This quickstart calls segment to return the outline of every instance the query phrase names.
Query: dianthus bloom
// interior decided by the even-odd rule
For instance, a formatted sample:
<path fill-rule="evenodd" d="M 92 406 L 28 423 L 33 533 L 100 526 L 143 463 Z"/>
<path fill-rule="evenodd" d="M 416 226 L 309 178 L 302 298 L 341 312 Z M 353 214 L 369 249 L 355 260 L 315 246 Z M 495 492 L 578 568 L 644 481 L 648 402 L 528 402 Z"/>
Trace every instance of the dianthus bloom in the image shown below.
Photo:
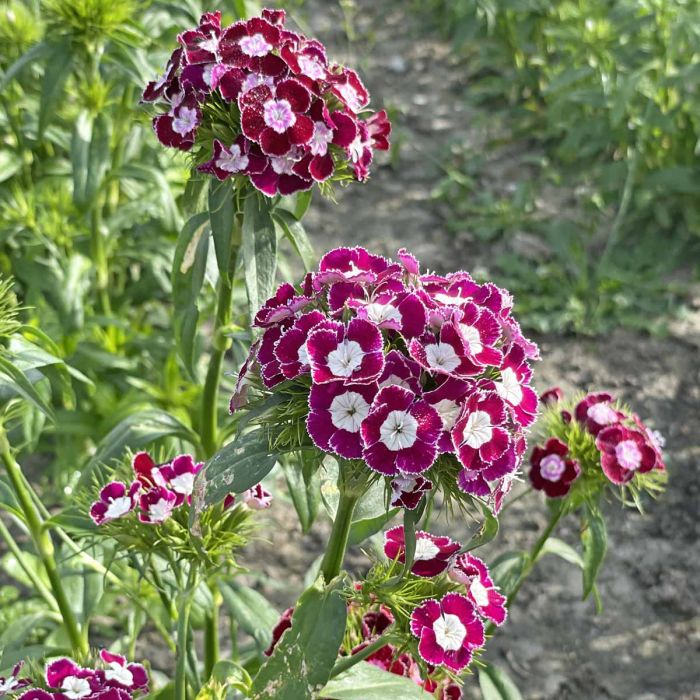
<path fill-rule="evenodd" d="M 532 485 L 537 490 L 541 490 L 552 499 L 564 496 L 569 492 L 573 483 L 578 477 L 581 470 L 577 461 L 569 458 L 569 450 L 567 445 L 556 438 L 550 438 L 544 447 L 536 446 L 533 451 L 530 459 L 531 469 L 529 474 Z"/>
<path fill-rule="evenodd" d="M 452 559 L 461 548 L 461 544 L 446 536 L 436 536 L 423 531 L 417 531 L 414 560 L 411 570 L 413 574 L 423 577 L 433 577 L 439 575 L 447 569 Z M 401 563 L 405 563 L 405 535 L 403 526 L 397 526 L 385 532 L 384 553 L 390 559 L 396 559 Z"/>
<path fill-rule="evenodd" d="M 0 677 L 0 698 L 11 692 L 15 692 L 29 685 L 32 682 L 25 678 L 18 678 L 19 674 L 23 668 L 24 662 L 20 660 L 13 668 L 9 676 L 7 677 Z"/>
<path fill-rule="evenodd" d="M 322 257 L 317 271 L 306 276 L 299 288 L 285 283 L 260 309 L 253 324 L 263 331 L 241 371 L 231 406 L 235 411 L 245 403 L 252 384 L 269 393 L 291 390 L 291 396 L 308 396 L 307 432 L 315 447 L 344 459 L 360 460 L 390 481 L 393 505 L 414 509 L 439 476 L 449 472 L 464 492 L 486 498 L 497 511 L 525 452 L 525 436 L 538 411 L 538 399 L 531 385 L 531 361 L 538 359 L 537 347 L 523 336 L 512 312 L 512 295 L 490 283 L 477 284 L 466 271 L 445 275 L 421 274 L 417 259 L 405 250 L 399 252 L 398 263 L 358 247 L 334 249 Z"/>
<path fill-rule="evenodd" d="M 467 596 L 474 606 L 481 617 L 500 626 L 505 620 L 507 615 L 506 604 L 506 597 L 499 592 L 490 576 L 487 566 L 481 559 L 469 553 L 465 553 L 458 557 L 449 573 L 450 577 L 454 580 L 465 585 Z"/>
<path fill-rule="evenodd" d="M 477 615 L 475 607 L 467 597 L 458 593 L 449 593 L 440 600 L 427 600 L 412 611 L 410 623 L 411 632 L 419 639 L 419 653 L 427 663 L 437 666 L 441 665 L 455 672 L 459 672 L 468 666 L 471 661 L 473 650 L 482 647 L 485 641 L 484 628 Z"/>
<path fill-rule="evenodd" d="M 649 472 L 665 472 L 663 452 L 664 439 L 657 431 L 651 430 L 637 415 L 622 405 L 612 394 L 605 392 L 593 392 L 574 403 L 562 400 L 561 392 L 548 407 L 544 423 L 556 433 L 557 437 L 549 437 L 544 445 L 535 446 L 531 456 L 530 480 L 535 489 L 544 491 L 548 497 L 565 497 L 571 491 L 585 493 L 589 488 L 598 490 L 608 482 L 618 486 L 634 483 L 635 487 L 657 491 L 664 476 Z"/>
<path fill-rule="evenodd" d="M 19 696 L 19 700 L 49 700 L 53 698 L 73 700 L 124 700 L 148 694 L 148 676 L 145 668 L 140 664 L 128 662 L 126 658 L 103 649 L 99 653 L 101 664 L 96 668 L 81 667 L 69 658 L 60 658 L 48 663 L 45 670 L 45 682 L 50 691 L 36 688 L 28 690 Z"/>
<path fill-rule="evenodd" d="M 128 486 L 119 481 L 110 482 L 100 490 L 99 499 L 93 503 L 90 509 L 90 515 L 95 524 L 102 525 L 128 516 L 132 511 L 136 513 L 140 522 L 152 525 L 159 525 L 165 522 L 184 505 L 190 505 L 196 476 L 204 466 L 204 462 L 196 462 L 191 455 L 185 454 L 177 456 L 169 462 L 157 464 L 147 452 L 139 452 L 133 457 L 132 466 L 134 481 Z M 254 511 L 269 507 L 272 501 L 272 495 L 259 484 L 247 491 L 243 496 L 244 503 Z M 225 509 L 233 506 L 235 500 L 232 496 L 225 504 Z"/>
<path fill-rule="evenodd" d="M 141 100 L 166 107 L 153 121 L 154 130 L 162 145 L 188 151 L 197 145 L 203 155 L 199 170 L 223 180 L 232 177 L 246 178 L 265 195 L 287 194 L 310 189 L 314 183 L 345 177 L 349 171 L 360 182 L 367 179 L 375 150 L 388 150 L 391 127 L 385 111 L 368 112 L 369 94 L 356 72 L 329 60 L 323 43 L 285 28 L 285 11 L 265 9 L 260 16 L 221 27 L 221 12 L 205 12 L 196 28 L 182 32 L 162 76 L 147 85 Z M 211 138 L 211 133 L 228 134 L 228 138 Z"/>

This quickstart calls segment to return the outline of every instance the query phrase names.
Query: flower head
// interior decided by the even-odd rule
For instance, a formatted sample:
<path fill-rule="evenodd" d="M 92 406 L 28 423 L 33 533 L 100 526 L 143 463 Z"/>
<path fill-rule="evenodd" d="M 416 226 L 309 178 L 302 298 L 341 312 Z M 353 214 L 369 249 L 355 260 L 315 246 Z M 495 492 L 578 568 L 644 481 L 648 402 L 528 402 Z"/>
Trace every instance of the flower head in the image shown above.
<path fill-rule="evenodd" d="M 284 10 L 265 10 L 259 16 L 222 27 L 220 12 L 203 14 L 197 27 L 179 33 L 179 48 L 172 53 L 162 76 L 147 85 L 141 100 L 163 106 L 164 111 L 153 118 L 153 128 L 162 145 L 187 151 L 196 148 L 202 157 L 199 169 L 222 180 L 232 177 L 246 178 L 264 195 L 288 194 L 312 188 L 313 184 L 351 173 L 358 180 L 366 180 L 375 150 L 388 150 L 391 127 L 385 111 L 367 113 L 369 94 L 355 71 L 329 61 L 323 44 L 286 28 Z M 235 135 L 229 142 L 209 135 L 221 132 Z M 232 111 L 221 110 L 222 103 L 236 105 Z"/>
<path fill-rule="evenodd" d="M 416 608 L 411 615 L 410 626 L 412 634 L 419 639 L 419 653 L 427 663 L 437 666 L 442 665 L 455 672 L 459 672 L 468 666 L 471 661 L 473 650 L 483 646 L 485 640 L 483 623 L 478 619 L 475 607 L 466 596 L 456 593 L 449 593 L 440 600 L 428 600 Z"/>
<path fill-rule="evenodd" d="M 601 454 L 601 466 L 604 473 L 613 484 L 622 484 L 631 480 L 636 473 L 644 473 L 652 470 L 656 466 L 657 460 L 656 452 L 648 440 L 646 435 L 639 431 L 618 425 L 612 425 L 600 431 L 596 438 L 596 446 Z"/>
<path fill-rule="evenodd" d="M 614 407 L 614 397 L 610 394 L 606 392 L 596 392 L 588 395 L 577 404 L 574 411 L 574 416 L 576 420 L 585 425 L 591 434 L 596 435 L 607 426 L 613 425 L 618 423 L 626 417 L 624 413 Z"/>
<path fill-rule="evenodd" d="M 0 697 L 3 697 L 9 693 L 17 691 L 29 685 L 31 681 L 27 679 L 20 679 L 18 676 L 25 662 L 19 661 L 13 668 L 9 676 L 7 677 L 0 677 Z"/>
<path fill-rule="evenodd" d="M 506 620 L 507 612 L 505 605 L 507 598 L 497 590 L 489 574 L 488 568 L 482 560 L 468 552 L 458 557 L 450 571 L 450 577 L 454 580 L 465 585 L 467 597 L 472 603 L 481 617 L 492 622 L 497 625 L 501 625 Z"/>
<path fill-rule="evenodd" d="M 138 494 L 142 485 L 136 480 L 128 488 L 123 482 L 111 482 L 100 490 L 99 499 L 93 503 L 90 509 L 90 516 L 96 525 L 100 525 L 124 517 L 136 507 Z"/>
<path fill-rule="evenodd" d="M 414 562 L 411 568 L 411 572 L 418 576 L 430 578 L 438 575 L 447 569 L 452 559 L 461 547 L 461 544 L 446 536 L 436 536 L 423 531 L 417 531 L 414 558 Z M 403 526 L 398 526 L 389 530 L 385 533 L 384 552 L 389 559 L 397 560 L 401 563 L 405 563 L 405 535 Z"/>
<path fill-rule="evenodd" d="M 273 498 L 272 494 L 263 487 L 261 483 L 259 483 L 246 491 L 243 496 L 244 503 L 250 508 L 254 510 L 261 510 L 269 508 L 271 506 Z"/>
<path fill-rule="evenodd" d="M 544 491 L 547 496 L 554 498 L 565 496 L 570 490 L 574 481 L 580 476 L 581 468 L 577 461 L 570 458 L 568 446 L 557 438 L 549 438 L 544 447 L 536 446 L 530 458 L 531 468 L 529 475 L 534 489 Z"/>

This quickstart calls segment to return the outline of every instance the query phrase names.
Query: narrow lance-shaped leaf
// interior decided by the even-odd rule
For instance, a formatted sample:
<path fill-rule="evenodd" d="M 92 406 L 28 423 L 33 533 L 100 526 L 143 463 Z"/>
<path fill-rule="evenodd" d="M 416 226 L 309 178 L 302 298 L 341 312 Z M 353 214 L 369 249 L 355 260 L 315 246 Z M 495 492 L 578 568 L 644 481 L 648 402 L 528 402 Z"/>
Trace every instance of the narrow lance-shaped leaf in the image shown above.
<path fill-rule="evenodd" d="M 85 193 L 87 203 L 93 202 L 102 185 L 110 166 L 111 121 L 107 114 L 99 113 L 95 119 L 89 149 L 88 169 Z"/>
<path fill-rule="evenodd" d="M 582 525 L 581 539 L 583 546 L 583 599 L 587 598 L 593 590 L 598 575 L 607 551 L 607 531 L 605 521 L 600 511 L 587 508 Z"/>
<path fill-rule="evenodd" d="M 370 663 L 363 661 L 352 667 L 329 682 L 323 689 L 319 696 L 335 700 L 385 700 L 389 699 L 400 700 L 431 700 L 433 696 L 412 680 L 384 670 Z"/>
<path fill-rule="evenodd" d="M 522 696 L 514 682 L 512 680 L 502 668 L 489 664 L 485 664 L 478 670 L 479 684 L 483 700 L 522 700 Z"/>
<path fill-rule="evenodd" d="M 313 249 L 305 230 L 302 224 L 290 213 L 283 209 L 276 209 L 274 213 L 275 219 L 282 229 L 283 233 L 288 239 L 301 259 L 308 271 L 314 266 L 316 259 Z"/>
<path fill-rule="evenodd" d="M 231 250 L 231 245 L 233 234 L 235 212 L 234 192 L 230 181 L 220 182 L 212 179 L 209 190 L 208 201 L 209 215 L 217 262 L 220 275 L 227 277 L 229 273 Z"/>
<path fill-rule="evenodd" d="M 87 110 L 82 110 L 79 114 L 74 125 L 71 143 L 71 163 L 73 183 L 73 202 L 80 210 L 87 204 L 86 191 L 86 185 L 88 174 L 89 151 L 93 128 L 93 122 L 92 118 Z"/>
<path fill-rule="evenodd" d="M 272 638 L 272 631 L 280 616 L 279 612 L 268 602 L 266 598 L 256 591 L 239 583 L 233 578 L 229 583 L 220 583 L 219 588 L 226 606 L 233 619 L 237 621 L 240 627 L 254 638 L 260 650 L 264 650 L 270 645 Z"/>
<path fill-rule="evenodd" d="M 274 284 L 277 261 L 277 233 L 267 203 L 262 201 L 260 197 L 251 195 L 245 201 L 242 234 L 242 245 L 241 254 L 249 305 L 250 317 L 253 318 L 266 299 L 271 295 Z"/>
<path fill-rule="evenodd" d="M 51 45 L 47 57 L 41 89 L 38 126 L 38 137 L 41 138 L 50 121 L 54 116 L 66 82 L 72 67 L 73 56 L 71 40 L 67 38 Z"/>
<path fill-rule="evenodd" d="M 175 337 L 180 355 L 190 376 L 195 379 L 195 343 L 197 327 L 199 317 L 198 300 L 205 276 L 210 237 L 208 225 L 209 217 L 205 212 L 191 217 L 179 235 L 174 256 L 172 272 L 173 305 L 177 312 L 173 318 Z"/>

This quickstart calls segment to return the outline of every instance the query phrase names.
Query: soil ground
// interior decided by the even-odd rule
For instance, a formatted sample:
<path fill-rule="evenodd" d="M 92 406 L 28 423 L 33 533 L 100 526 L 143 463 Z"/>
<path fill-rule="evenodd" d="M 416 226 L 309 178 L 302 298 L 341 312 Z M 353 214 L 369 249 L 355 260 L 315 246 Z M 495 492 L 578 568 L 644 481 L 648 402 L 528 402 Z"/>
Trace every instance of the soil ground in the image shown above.
<path fill-rule="evenodd" d="M 551 336 L 539 337 L 543 359 L 536 368 L 536 386 L 541 390 L 557 384 L 567 391 L 588 389 L 611 390 L 630 403 L 666 436 L 670 479 L 667 493 L 643 515 L 608 504 L 610 550 L 599 582 L 605 612 L 595 617 L 592 601 L 581 602 L 580 571 L 559 559 L 544 557 L 524 587 L 507 624 L 490 643 L 486 658 L 505 667 L 527 700 L 700 700 L 700 547 L 699 543 L 700 455 L 700 323 L 695 316 L 663 340 L 621 330 L 599 340 Z M 451 57 L 450 45 L 420 26 L 420 19 L 399 2 L 359 0 L 352 24 L 358 38 L 349 44 L 336 3 L 311 2 L 300 18 L 342 58 L 361 69 L 376 105 L 389 105 L 395 113 L 394 140 L 401 145 L 391 164 L 383 160 L 369 183 L 338 192 L 338 205 L 316 201 L 305 222 L 318 252 L 337 245 L 361 244 L 387 255 L 404 246 L 413 251 L 425 266 L 440 271 L 488 266 L 489 250 L 471 238 L 467 221 L 462 234 L 448 233 L 441 224 L 441 212 L 429 195 L 441 175 L 439 158 L 456 140 L 478 148 L 484 137 L 470 127 L 472 109 L 464 99 L 463 71 Z M 255 545 L 255 561 L 272 579 L 265 587 L 280 607 L 290 603 L 301 586 L 305 570 L 321 550 L 327 530 L 322 524 L 302 539 L 292 512 L 281 504 L 268 515 L 277 523 L 271 542 Z M 546 508 L 536 493 L 529 493 L 504 514 L 498 539 L 483 554 L 488 560 L 503 550 L 530 547 L 546 520 Z M 508 183 L 508 174 L 519 167 L 519 153 L 488 162 L 483 177 Z M 569 517 L 557 535 L 575 545 L 577 523 Z M 475 681 L 466 680 L 466 697 L 480 698 Z M 467 537 L 468 526 L 452 526 L 454 536 Z M 351 561 L 360 568 L 366 560 L 358 553 Z"/>

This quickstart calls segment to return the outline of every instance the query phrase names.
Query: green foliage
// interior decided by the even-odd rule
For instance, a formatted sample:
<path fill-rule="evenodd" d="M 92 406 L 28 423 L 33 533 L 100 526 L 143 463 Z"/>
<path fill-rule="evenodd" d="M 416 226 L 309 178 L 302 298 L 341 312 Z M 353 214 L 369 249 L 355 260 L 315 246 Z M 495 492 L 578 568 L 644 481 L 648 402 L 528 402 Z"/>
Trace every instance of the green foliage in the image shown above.
<path fill-rule="evenodd" d="M 697 51 L 700 5 L 696 0 L 643 0 L 563 2 L 496 0 L 433 0 L 427 4 L 432 16 L 463 52 L 470 78 L 467 96 L 475 110 L 474 122 L 487 136 L 478 153 L 460 145 L 434 195 L 449 202 L 454 210 L 449 222 L 461 232 L 465 226 L 480 240 L 500 241 L 489 271 L 515 294 L 524 323 L 541 331 L 567 329 L 595 334 L 620 323 L 642 329 L 662 330 L 664 316 L 677 310 L 685 288 L 670 281 L 673 271 L 692 263 L 700 248 L 700 172 L 697 161 L 700 127 L 698 98 L 694 86 L 700 67 Z M 515 161 L 511 167 L 498 167 L 504 159 Z"/>
<path fill-rule="evenodd" d="M 336 700 L 384 700 L 389 697 L 402 698 L 402 700 L 426 700 L 431 696 L 412 680 L 383 670 L 370 663 L 361 662 L 333 679 L 323 688 L 322 696 Z"/>

